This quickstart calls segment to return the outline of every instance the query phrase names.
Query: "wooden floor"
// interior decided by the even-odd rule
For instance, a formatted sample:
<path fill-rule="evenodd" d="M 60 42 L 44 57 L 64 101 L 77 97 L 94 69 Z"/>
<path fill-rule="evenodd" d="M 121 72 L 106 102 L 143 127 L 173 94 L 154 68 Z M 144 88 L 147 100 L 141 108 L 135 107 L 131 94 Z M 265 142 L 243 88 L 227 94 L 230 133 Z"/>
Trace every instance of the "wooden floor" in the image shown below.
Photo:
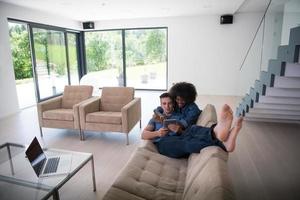
<path fill-rule="evenodd" d="M 264 200 L 283 199 L 300 199 L 300 125 L 290 124 L 280 124 L 249 122 L 245 122 L 242 130 L 238 139 L 236 152 L 230 154 L 228 165 L 237 199 L 246 200 L 251 199 L 256 200 L 260 199 Z M 37 136 L 41 143 L 45 146 L 93 153 L 95 160 L 95 164 L 97 191 L 93 193 L 90 165 L 85 166 L 83 169 L 61 188 L 60 195 L 61 199 L 101 199 L 118 175 L 120 171 L 140 143 L 140 130 L 138 125 L 133 129 L 129 136 L 130 140 L 130 145 L 125 145 L 126 141 L 125 135 L 120 133 L 108 133 L 86 132 L 86 141 L 80 141 L 78 132 L 73 130 L 51 129 L 44 128 L 44 137 L 40 139 L 37 117 L 36 107 L 31 107 L 20 112 L 14 115 L 0 120 L 0 143 L 8 142 L 29 143 L 35 135 Z M 152 114 L 153 108 L 157 106 L 159 102 L 158 97 L 161 92 L 136 92 L 136 96 L 142 97 L 142 125 L 144 128 Z M 216 96 L 198 96 L 197 101 L 198 105 L 202 108 L 208 103 L 214 104 L 219 112 L 222 103 L 227 103 L 234 107 L 239 101 L 240 97 Z M 5 200 L 3 191 L 0 188 L 0 198 Z"/>

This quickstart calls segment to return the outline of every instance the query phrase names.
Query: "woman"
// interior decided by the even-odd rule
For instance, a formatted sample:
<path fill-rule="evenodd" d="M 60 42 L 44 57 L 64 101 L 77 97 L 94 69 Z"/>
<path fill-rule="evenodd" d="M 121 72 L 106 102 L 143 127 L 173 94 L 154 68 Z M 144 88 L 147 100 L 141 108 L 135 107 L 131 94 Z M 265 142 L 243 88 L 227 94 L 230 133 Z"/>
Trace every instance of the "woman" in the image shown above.
<path fill-rule="evenodd" d="M 169 91 L 170 95 L 174 98 L 176 103 L 175 106 L 174 111 L 182 116 L 180 122 L 180 123 L 182 127 L 181 128 L 185 129 L 196 123 L 198 118 L 201 113 L 201 111 L 195 103 L 196 98 L 197 94 L 195 86 L 193 84 L 185 82 L 179 82 L 172 86 Z M 158 120 L 163 121 L 164 117 L 162 113 L 163 113 L 163 109 L 159 106 L 158 108 L 154 110 L 155 114 L 155 119 L 160 119 Z"/>

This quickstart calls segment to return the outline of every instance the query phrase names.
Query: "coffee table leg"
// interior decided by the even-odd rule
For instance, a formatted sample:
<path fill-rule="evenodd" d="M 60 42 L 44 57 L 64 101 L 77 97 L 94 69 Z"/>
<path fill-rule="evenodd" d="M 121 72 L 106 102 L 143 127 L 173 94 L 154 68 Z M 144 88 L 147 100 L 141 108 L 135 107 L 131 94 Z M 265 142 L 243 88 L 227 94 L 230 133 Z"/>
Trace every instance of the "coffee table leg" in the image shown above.
<path fill-rule="evenodd" d="M 96 190 L 96 186 L 95 175 L 94 164 L 94 160 L 92 155 L 91 162 L 92 172 L 93 186 L 93 190 L 95 193 Z"/>
<path fill-rule="evenodd" d="M 8 154 L 10 163 L 11 171 L 12 175 L 15 175 L 14 170 L 13 163 L 11 157 L 12 159 L 11 154 L 10 147 L 11 146 L 7 145 Z"/>
<path fill-rule="evenodd" d="M 53 194 L 53 200 L 59 200 L 60 199 L 58 189 L 56 189 Z"/>

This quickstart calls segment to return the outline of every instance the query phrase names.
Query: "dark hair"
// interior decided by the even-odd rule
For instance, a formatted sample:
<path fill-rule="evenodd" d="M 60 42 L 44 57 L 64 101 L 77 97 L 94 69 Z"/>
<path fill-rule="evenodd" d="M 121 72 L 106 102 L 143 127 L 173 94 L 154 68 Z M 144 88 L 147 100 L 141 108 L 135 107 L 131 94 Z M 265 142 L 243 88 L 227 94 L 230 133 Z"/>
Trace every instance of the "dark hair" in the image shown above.
<path fill-rule="evenodd" d="M 185 82 L 179 82 L 172 86 L 169 91 L 170 95 L 174 97 L 174 98 L 179 97 L 183 98 L 187 104 L 192 103 L 196 100 L 197 92 L 195 86 L 193 84 Z"/>
<path fill-rule="evenodd" d="M 173 102 L 173 98 L 170 93 L 166 92 L 164 93 L 163 93 L 159 96 L 161 100 L 161 98 L 170 98 Z"/>

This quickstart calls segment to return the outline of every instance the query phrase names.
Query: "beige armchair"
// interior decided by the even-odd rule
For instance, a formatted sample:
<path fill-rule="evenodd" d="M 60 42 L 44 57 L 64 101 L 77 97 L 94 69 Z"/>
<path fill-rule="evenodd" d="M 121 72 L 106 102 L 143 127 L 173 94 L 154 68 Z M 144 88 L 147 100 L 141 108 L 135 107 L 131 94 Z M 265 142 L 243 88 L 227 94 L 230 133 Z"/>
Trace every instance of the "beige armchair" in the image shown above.
<path fill-rule="evenodd" d="M 141 98 L 134 98 L 134 88 L 130 87 L 104 87 L 102 91 L 101 99 L 100 97 L 92 101 L 81 104 L 79 108 L 80 116 L 80 124 L 82 131 L 82 140 L 84 140 L 84 131 L 102 131 L 121 132 L 126 134 L 126 138 L 127 146 L 129 142 L 128 134 L 138 121 L 140 121 L 140 129 L 141 127 Z"/>
<path fill-rule="evenodd" d="M 92 95 L 93 87 L 85 85 L 81 85 L 79 86 L 65 86 L 63 95 L 58 97 L 41 102 L 37 104 L 37 106 L 39 121 L 40 133 L 43 138 L 42 127 L 55 128 L 75 129 L 80 131 L 80 139 L 81 137 L 81 131 L 79 119 L 79 105 L 84 101 L 88 101 Z"/>

